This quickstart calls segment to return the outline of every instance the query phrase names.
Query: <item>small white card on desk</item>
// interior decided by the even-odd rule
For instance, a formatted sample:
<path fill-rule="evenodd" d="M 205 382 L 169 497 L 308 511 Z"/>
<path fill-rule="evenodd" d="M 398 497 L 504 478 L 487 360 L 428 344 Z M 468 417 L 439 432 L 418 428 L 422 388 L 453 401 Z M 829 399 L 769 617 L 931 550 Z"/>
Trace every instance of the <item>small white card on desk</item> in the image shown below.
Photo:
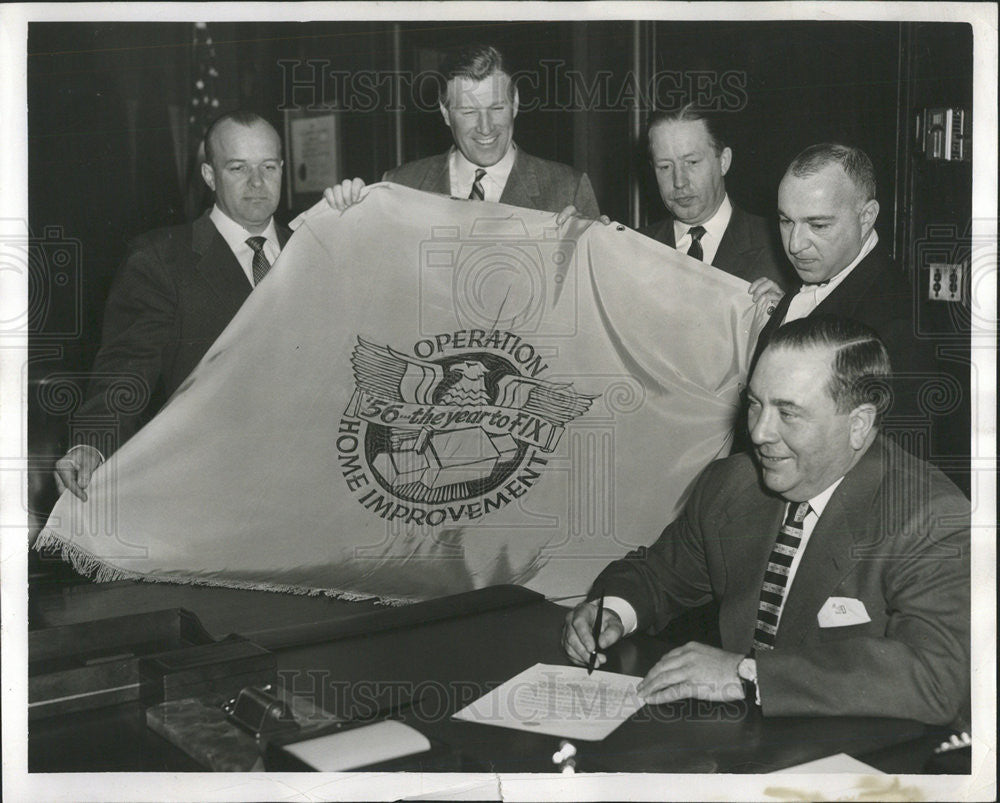
<path fill-rule="evenodd" d="M 431 744 L 421 733 L 403 723 L 390 720 L 289 744 L 284 747 L 285 751 L 319 771 L 333 772 L 349 770 L 430 750 Z"/>
<path fill-rule="evenodd" d="M 818 623 L 820 628 L 831 628 L 863 624 L 871 621 L 863 602 L 859 599 L 844 597 L 829 597 L 817 614 Z"/>
<path fill-rule="evenodd" d="M 790 767 L 777 771 L 781 773 L 818 774 L 835 773 L 876 774 L 884 774 L 883 772 L 844 753 L 840 753 Z"/>
<path fill-rule="evenodd" d="M 454 718 L 474 722 L 545 734 L 591 741 L 602 740 L 645 704 L 635 692 L 641 678 L 597 670 L 588 675 L 585 667 L 549 665 L 539 663 L 524 671 L 455 714 Z"/>

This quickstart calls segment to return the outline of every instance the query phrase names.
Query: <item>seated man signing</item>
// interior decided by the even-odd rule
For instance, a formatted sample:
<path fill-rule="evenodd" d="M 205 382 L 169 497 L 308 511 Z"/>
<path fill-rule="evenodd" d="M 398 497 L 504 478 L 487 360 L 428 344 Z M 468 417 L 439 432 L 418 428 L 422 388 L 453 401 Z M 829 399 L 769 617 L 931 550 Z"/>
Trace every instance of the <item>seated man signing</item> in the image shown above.
<path fill-rule="evenodd" d="M 585 663 L 594 649 L 603 650 L 635 630 L 660 629 L 678 613 L 714 598 L 718 603 L 722 650 L 693 642 L 665 653 L 637 688 L 647 702 L 664 703 L 687 697 L 724 701 L 746 698 L 760 705 L 765 716 L 830 715 L 899 717 L 934 724 L 967 724 L 970 677 L 969 505 L 959 490 L 936 468 L 902 451 L 879 435 L 879 421 L 890 365 L 885 347 L 870 328 L 847 319 L 815 314 L 783 326 L 774 333 L 750 378 L 748 419 L 754 454 L 740 453 L 710 464 L 697 480 L 683 512 L 650 547 L 641 547 L 608 566 L 593 583 L 590 599 L 567 614 L 562 640 L 571 661 Z M 605 614 L 596 649 L 591 633 L 599 595 L 605 594 Z"/>

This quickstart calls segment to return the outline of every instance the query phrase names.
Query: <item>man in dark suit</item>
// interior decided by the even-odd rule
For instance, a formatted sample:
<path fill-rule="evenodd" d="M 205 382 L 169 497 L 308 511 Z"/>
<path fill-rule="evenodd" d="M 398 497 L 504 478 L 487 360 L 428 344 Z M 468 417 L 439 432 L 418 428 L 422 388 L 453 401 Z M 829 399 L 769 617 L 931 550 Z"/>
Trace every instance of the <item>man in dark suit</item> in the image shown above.
<path fill-rule="evenodd" d="M 105 433 L 109 420 L 117 424 L 117 437 L 91 444 L 84 429 L 78 428 L 77 442 L 56 464 L 56 481 L 60 492 L 67 488 L 85 500 L 91 474 L 104 459 L 137 431 L 185 379 L 233 317 L 276 258 L 291 232 L 272 218 L 280 198 L 282 170 L 281 140 L 274 128 L 261 117 L 249 112 L 233 112 L 220 117 L 207 132 L 202 177 L 215 194 L 215 206 L 192 223 L 152 231 L 135 239 L 110 293 L 105 313 L 101 347 L 94 362 L 85 400 L 75 418 L 99 420 Z"/>
<path fill-rule="evenodd" d="M 754 361 L 781 324 L 814 314 L 833 314 L 855 319 L 873 328 L 886 346 L 893 366 L 893 402 L 887 414 L 892 429 L 934 420 L 921 403 L 921 389 L 927 381 L 936 382 L 940 371 L 935 361 L 932 342 L 919 336 L 914 314 L 915 300 L 909 281 L 881 245 L 874 225 L 879 211 L 873 166 L 868 156 L 859 149 L 830 142 L 809 147 L 793 158 L 779 186 L 779 227 L 785 251 L 801 282 L 801 287 L 782 298 L 758 339 Z M 952 451 L 962 455 L 963 445 L 936 444 L 932 459 L 947 458 Z M 911 448 L 918 448 L 920 438 L 908 437 Z M 928 449 L 925 443 L 918 449 L 925 458 Z"/>
<path fill-rule="evenodd" d="M 748 213 L 731 203 L 726 192 L 725 178 L 732 161 L 732 150 L 725 144 L 716 118 L 688 104 L 675 111 L 655 113 L 650 119 L 647 128 L 649 155 L 662 199 L 672 216 L 640 229 L 641 233 L 749 282 L 764 278 L 769 279 L 783 291 L 791 284 L 772 227 L 765 219 Z"/>
<path fill-rule="evenodd" d="M 386 172 L 382 179 L 417 189 L 445 194 L 458 198 L 485 200 L 551 212 L 564 212 L 573 207 L 573 213 L 589 218 L 599 217 L 598 205 L 588 177 L 569 166 L 532 156 L 516 146 L 513 136 L 519 101 L 518 93 L 502 54 L 490 45 L 471 45 L 450 55 L 440 67 L 444 82 L 439 101 L 441 114 L 453 137 L 454 147 L 447 152 L 405 164 Z M 340 210 L 358 201 L 365 182 L 359 179 L 345 181 L 327 191 L 327 199 Z"/>
<path fill-rule="evenodd" d="M 569 657 L 579 664 L 636 629 L 659 629 L 681 610 L 717 599 L 722 649 L 692 642 L 667 653 L 644 678 L 637 691 L 654 704 L 689 697 L 714 700 L 750 699 L 769 716 L 843 715 L 903 717 L 933 724 L 967 724 L 970 676 L 969 502 L 943 474 L 879 436 L 880 384 L 890 371 L 886 350 L 871 329 L 843 317 L 811 316 L 777 329 L 751 377 L 749 419 L 755 454 L 740 453 L 710 464 L 698 479 L 683 512 L 650 548 L 643 547 L 610 565 L 593 583 L 590 598 L 568 614 L 562 640 Z M 590 631 L 596 616 L 595 597 L 605 594 L 605 615 L 596 648 Z"/>

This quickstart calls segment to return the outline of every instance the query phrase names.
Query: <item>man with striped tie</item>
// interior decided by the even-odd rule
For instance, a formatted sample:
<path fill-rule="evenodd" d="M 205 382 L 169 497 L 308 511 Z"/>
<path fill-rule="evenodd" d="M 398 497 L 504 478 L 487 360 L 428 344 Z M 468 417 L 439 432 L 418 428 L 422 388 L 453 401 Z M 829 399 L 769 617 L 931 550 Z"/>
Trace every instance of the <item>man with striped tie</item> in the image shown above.
<path fill-rule="evenodd" d="M 91 371 L 85 401 L 74 416 L 80 421 L 93 420 L 99 424 L 92 435 L 84 426 L 74 426 L 74 444 L 56 464 L 55 479 L 60 492 L 67 488 L 85 500 L 91 474 L 105 459 L 140 428 L 187 377 L 270 268 L 291 232 L 273 219 L 280 199 L 283 162 L 281 140 L 273 126 L 254 112 L 238 111 L 224 114 L 213 123 L 206 134 L 202 178 L 215 194 L 214 207 L 191 223 L 156 230 L 135 238 L 114 283 L 105 310 L 102 342 Z"/>
<path fill-rule="evenodd" d="M 604 597 L 603 625 L 596 650 L 604 650 L 634 630 L 661 630 L 676 614 L 714 598 L 719 604 L 720 648 L 692 641 L 663 655 L 637 689 L 648 702 L 661 703 L 688 697 L 722 701 L 746 698 L 767 716 L 838 715 L 900 717 L 938 725 L 967 725 L 969 712 L 970 648 L 969 503 L 944 474 L 878 435 L 890 365 L 885 347 L 872 329 L 849 319 L 819 314 L 792 322 L 775 331 L 750 380 L 748 417 L 754 450 L 711 463 L 697 480 L 684 510 L 651 547 L 641 547 L 605 569 L 594 582 L 590 598 L 567 615 L 562 644 L 573 661 L 584 664 L 595 646 L 591 632 L 599 595 Z"/>
<path fill-rule="evenodd" d="M 578 215 L 595 219 L 599 217 L 598 203 L 587 175 L 569 166 L 530 155 L 516 145 L 513 138 L 519 103 L 518 91 L 504 56 L 493 46 L 474 44 L 460 49 L 449 55 L 441 65 L 442 86 L 439 101 L 440 112 L 452 135 L 455 146 L 446 152 L 404 164 L 386 172 L 382 179 L 417 189 L 451 195 L 456 198 L 497 202 L 544 211 Z M 346 180 L 326 191 L 327 201 L 341 211 L 360 200 L 363 179 Z"/>

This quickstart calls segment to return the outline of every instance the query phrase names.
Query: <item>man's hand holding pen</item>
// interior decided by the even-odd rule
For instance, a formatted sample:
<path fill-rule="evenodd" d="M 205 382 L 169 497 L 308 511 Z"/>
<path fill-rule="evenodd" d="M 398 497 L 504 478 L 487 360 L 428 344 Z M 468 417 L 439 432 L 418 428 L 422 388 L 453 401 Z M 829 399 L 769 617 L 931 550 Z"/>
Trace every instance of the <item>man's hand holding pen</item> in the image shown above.
<path fill-rule="evenodd" d="M 598 668 L 606 662 L 607 657 L 599 651 L 607 649 L 621 639 L 624 633 L 624 628 L 619 616 L 608 608 L 604 608 L 599 626 L 599 635 L 595 642 L 594 633 L 597 621 L 599 604 L 598 599 L 578 605 L 566 615 L 562 637 L 563 648 L 573 663 L 590 666 L 591 659 L 596 652 L 594 667 Z"/>

